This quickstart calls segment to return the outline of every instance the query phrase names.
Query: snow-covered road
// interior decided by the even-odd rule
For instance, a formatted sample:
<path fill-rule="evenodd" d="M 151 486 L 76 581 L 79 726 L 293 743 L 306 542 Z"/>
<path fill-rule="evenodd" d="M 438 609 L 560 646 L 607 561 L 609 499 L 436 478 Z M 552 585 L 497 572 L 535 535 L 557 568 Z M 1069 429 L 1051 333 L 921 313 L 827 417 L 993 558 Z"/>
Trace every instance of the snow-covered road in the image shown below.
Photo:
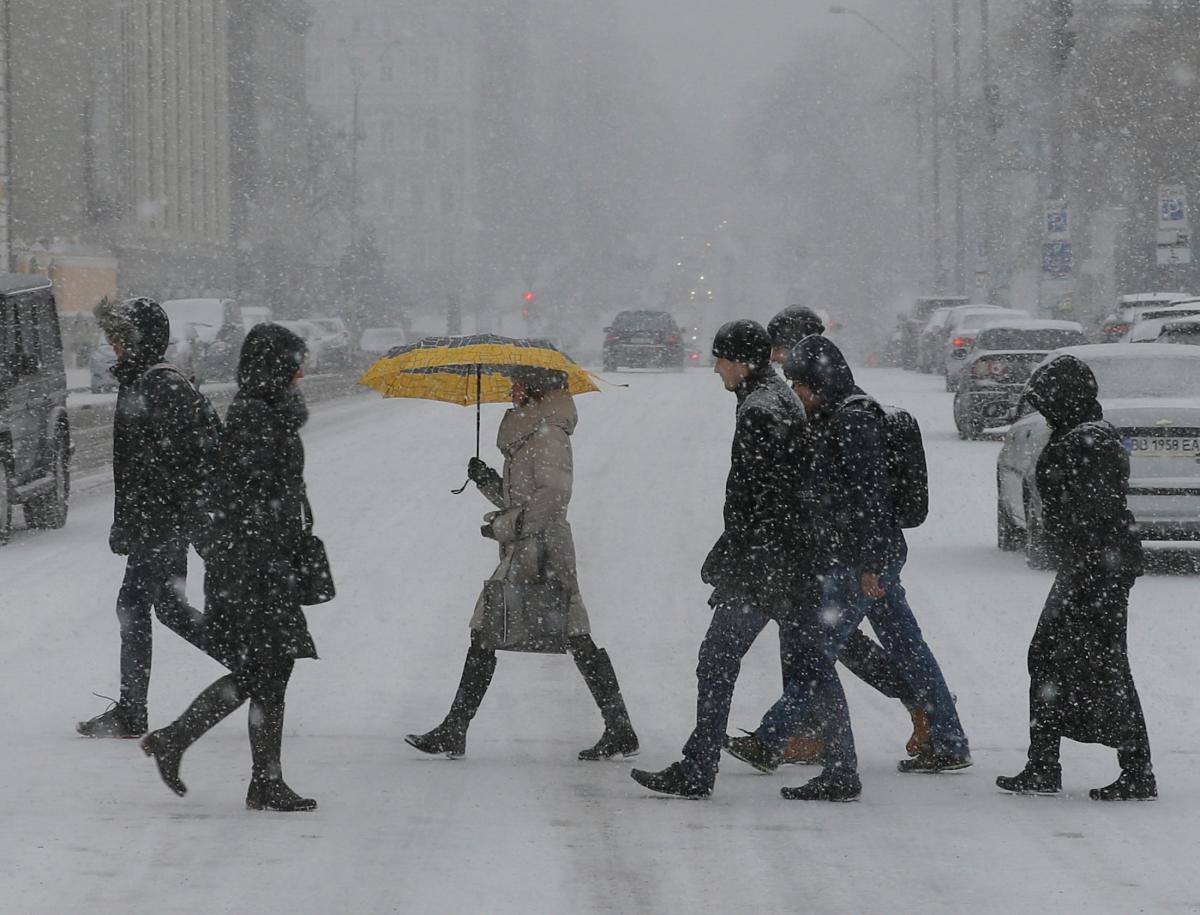
<path fill-rule="evenodd" d="M 438 723 L 456 686 L 475 594 L 494 563 L 494 545 L 476 534 L 486 503 L 474 491 L 456 497 L 474 431 L 470 412 L 447 406 L 362 396 L 318 406 L 305 433 L 311 499 L 339 581 L 339 600 L 308 612 L 322 660 L 298 665 L 291 689 L 284 751 L 287 780 L 322 805 L 313 815 L 269 815 L 242 809 L 250 760 L 241 711 L 189 751 L 182 771 L 191 793 L 176 799 L 134 742 L 77 739 L 72 724 L 106 706 L 90 694 L 115 692 L 118 637 L 113 605 L 123 566 L 106 548 L 112 489 L 96 487 L 75 498 L 65 531 L 19 532 L 0 552 L 0 687 L 9 742 L 0 754 L 0 910 L 8 912 L 673 912 L 1190 911 L 1200 909 L 1200 767 L 1196 693 L 1200 619 L 1197 579 L 1160 566 L 1132 591 L 1131 659 L 1147 713 L 1162 799 L 1154 804 L 1099 805 L 1085 794 L 1118 772 L 1110 749 L 1065 745 L 1065 797 L 1011 798 L 992 787 L 993 776 L 1021 768 L 1026 741 L 1025 650 L 1051 577 L 995 549 L 994 464 L 998 443 L 958 441 L 940 378 L 877 369 L 860 373 L 865 388 L 914 411 L 925 431 L 932 476 L 932 517 L 912 535 L 906 582 L 913 606 L 950 682 L 974 748 L 975 768 L 939 777 L 898 775 L 894 768 L 910 728 L 904 711 L 845 676 L 862 766 L 864 798 L 850 805 L 785 803 L 776 792 L 813 774 L 802 768 L 765 776 L 727 758 L 712 799 L 696 803 L 650 796 L 629 779 L 627 763 L 584 764 L 574 754 L 600 734 L 600 718 L 569 658 L 504 655 L 461 762 L 422 757 L 400 738 Z M 623 374 L 630 386 L 580 398 L 573 519 L 583 592 L 598 642 L 611 652 L 642 743 L 641 767 L 660 768 L 675 759 L 694 719 L 695 655 L 709 616 L 697 569 L 718 530 L 733 403 L 714 374 L 691 370 L 683 375 Z M 165 725 L 218 671 L 217 666 L 157 627 L 150 724 Z M 731 724 L 751 727 L 779 689 L 777 639 L 769 628 L 744 664 Z M 485 441 L 493 435 L 502 408 L 485 408 Z M 200 601 L 200 569 L 195 566 L 189 590 Z"/>

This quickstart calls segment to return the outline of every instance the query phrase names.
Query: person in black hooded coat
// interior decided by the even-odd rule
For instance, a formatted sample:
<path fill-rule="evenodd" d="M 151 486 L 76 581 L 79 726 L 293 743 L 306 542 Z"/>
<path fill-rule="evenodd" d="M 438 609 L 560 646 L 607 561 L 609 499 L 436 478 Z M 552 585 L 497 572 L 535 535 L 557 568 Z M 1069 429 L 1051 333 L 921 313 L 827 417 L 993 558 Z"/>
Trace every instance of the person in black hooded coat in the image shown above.
<path fill-rule="evenodd" d="M 1030 737 L 1027 766 L 1017 776 L 996 779 L 1000 788 L 1021 793 L 1053 793 L 1061 789 L 1060 743 L 1063 737 L 1117 748 L 1121 774 L 1113 784 L 1089 792 L 1097 800 L 1149 799 L 1158 796 L 1145 720 L 1129 664 L 1126 639 L 1129 592 L 1143 569 L 1142 549 L 1126 499 L 1130 463 L 1117 429 L 1103 419 L 1096 380 L 1088 365 L 1073 356 L 1062 355 L 1037 370 L 1028 383 L 1025 398 L 1046 420 L 1052 434 L 1036 465 L 1036 485 L 1042 504 L 1044 529 L 1060 567 L 1040 617 L 1028 652 Z"/>
<path fill-rule="evenodd" d="M 221 449 L 222 478 L 218 488 L 213 541 L 207 557 L 205 635 L 214 648 L 237 659 L 233 672 L 212 683 L 173 724 L 148 734 L 141 744 L 146 754 L 155 758 L 162 779 L 180 796 L 187 790 L 179 775 L 180 760 L 187 747 L 248 699 L 252 773 L 246 800 L 248 808 L 291 811 L 316 809 L 316 801 L 298 796 L 283 780 L 280 760 L 286 688 L 296 659 L 318 656 L 296 593 L 294 559 L 303 530 L 307 501 L 304 479 L 304 453 L 299 431 L 307 419 L 307 408 L 296 384 L 303 375 L 302 365 L 307 352 L 303 339 L 280 325 L 259 324 L 246 337 L 238 364 L 238 391 L 228 411 Z"/>
<path fill-rule="evenodd" d="M 82 736 L 134 738 L 145 734 L 152 653 L 152 611 L 167 627 L 202 649 L 201 614 L 187 603 L 184 591 L 189 541 L 199 540 L 207 526 L 208 497 L 203 476 L 212 428 L 207 424 L 204 409 L 212 409 L 181 372 L 163 362 L 170 338 L 169 320 L 158 302 L 142 296 L 114 304 L 104 301 L 96 309 L 97 321 L 119 357 L 111 370 L 119 385 L 113 424 L 114 519 L 108 540 L 113 553 L 127 557 L 126 571 L 116 603 L 121 635 L 119 700 L 110 710 L 75 726 Z"/>

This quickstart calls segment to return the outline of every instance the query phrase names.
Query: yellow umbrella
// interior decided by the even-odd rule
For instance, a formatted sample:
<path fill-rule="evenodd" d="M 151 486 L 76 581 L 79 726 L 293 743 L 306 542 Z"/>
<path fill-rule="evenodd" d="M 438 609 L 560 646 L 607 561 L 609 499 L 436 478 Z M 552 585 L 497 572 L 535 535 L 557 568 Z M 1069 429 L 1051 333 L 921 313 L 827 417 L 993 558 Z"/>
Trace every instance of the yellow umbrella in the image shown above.
<path fill-rule="evenodd" d="M 574 395 L 599 390 L 589 373 L 546 340 L 509 338 L 495 335 L 426 337 L 415 343 L 394 348 L 368 369 L 358 383 L 378 391 L 386 397 L 401 397 L 441 401 L 465 406 L 476 405 L 476 457 L 479 452 L 482 403 L 509 402 L 511 395 L 511 370 L 517 366 L 535 367 L 562 372 L 567 376 L 567 388 Z"/>

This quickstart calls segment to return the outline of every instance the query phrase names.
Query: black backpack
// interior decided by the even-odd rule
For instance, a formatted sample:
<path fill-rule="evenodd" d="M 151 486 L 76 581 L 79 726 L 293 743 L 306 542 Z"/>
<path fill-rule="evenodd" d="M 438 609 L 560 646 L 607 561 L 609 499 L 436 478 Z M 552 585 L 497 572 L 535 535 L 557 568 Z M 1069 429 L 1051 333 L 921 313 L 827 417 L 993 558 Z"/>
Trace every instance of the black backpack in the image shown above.
<path fill-rule="evenodd" d="M 208 509 L 216 494 L 215 488 L 218 484 L 218 470 L 220 462 L 220 449 L 223 426 L 219 414 L 211 402 L 178 367 L 170 363 L 163 362 L 151 366 L 144 374 L 156 371 L 168 371 L 178 376 L 191 396 L 190 422 L 200 456 L 194 467 L 194 478 L 188 482 L 200 501 L 203 508 Z"/>
<path fill-rule="evenodd" d="M 839 406 L 839 410 L 853 403 L 865 403 L 878 410 L 884 421 L 887 449 L 887 468 L 892 487 L 896 520 L 900 527 L 906 529 L 918 527 L 926 520 L 928 512 L 928 472 L 921 431 L 915 418 L 903 408 L 879 403 L 867 395 L 852 395 Z"/>

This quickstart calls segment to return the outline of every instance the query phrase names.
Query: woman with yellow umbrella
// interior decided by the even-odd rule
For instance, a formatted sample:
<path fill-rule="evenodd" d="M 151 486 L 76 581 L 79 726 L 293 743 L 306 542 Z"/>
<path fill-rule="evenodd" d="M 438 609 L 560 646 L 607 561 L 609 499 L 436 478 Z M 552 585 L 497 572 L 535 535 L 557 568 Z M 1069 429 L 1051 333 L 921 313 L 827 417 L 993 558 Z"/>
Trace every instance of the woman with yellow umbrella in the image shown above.
<path fill-rule="evenodd" d="M 468 477 L 498 510 L 486 514 L 482 534 L 498 541 L 500 560 L 488 584 L 516 585 L 547 580 L 557 583 L 566 602 L 565 649 L 570 652 L 603 716 L 605 729 L 597 744 L 579 752 L 579 759 L 594 760 L 636 756 L 639 748 L 609 655 L 591 639 L 588 615 L 579 591 L 572 531 L 566 515 L 573 484 L 571 436 L 579 419 L 571 391 L 596 390 L 584 372 L 548 345 L 551 368 L 531 364 L 530 341 L 512 341 L 523 349 L 515 355 L 527 364 L 498 364 L 494 359 L 513 358 L 514 354 L 487 353 L 488 364 L 475 363 L 474 379 L 477 403 L 483 399 L 483 377 L 486 370 L 493 388 L 501 376 L 510 382 L 511 405 L 500 425 L 496 441 L 505 461 L 499 474 L 476 456 L 468 463 Z M 489 589 L 486 585 L 470 622 L 471 640 L 457 692 L 445 720 L 428 733 L 406 735 L 406 742 L 422 752 L 456 758 L 465 755 L 467 730 L 489 686 L 496 666 L 495 640 L 487 635 Z M 372 369 L 362 382 L 399 396 L 407 381 L 397 377 L 412 349 L 407 347 L 393 352 L 391 389 L 372 381 Z M 410 370 L 430 376 L 453 372 L 446 364 Z M 383 371 L 387 357 L 376 366 Z"/>

